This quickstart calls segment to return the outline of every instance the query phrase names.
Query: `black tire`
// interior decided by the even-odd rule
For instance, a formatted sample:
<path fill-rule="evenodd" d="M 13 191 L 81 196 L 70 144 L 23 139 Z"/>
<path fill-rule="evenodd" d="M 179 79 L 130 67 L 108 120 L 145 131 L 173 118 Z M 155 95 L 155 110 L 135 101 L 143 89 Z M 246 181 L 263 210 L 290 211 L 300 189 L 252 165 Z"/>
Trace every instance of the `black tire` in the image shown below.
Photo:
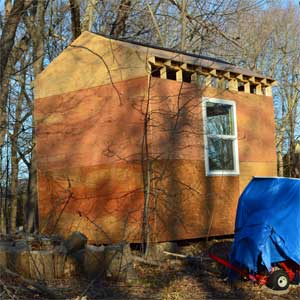
<path fill-rule="evenodd" d="M 290 282 L 290 280 L 288 274 L 283 270 L 277 270 L 270 274 L 267 285 L 272 289 L 275 290 L 284 290 L 288 289 Z"/>

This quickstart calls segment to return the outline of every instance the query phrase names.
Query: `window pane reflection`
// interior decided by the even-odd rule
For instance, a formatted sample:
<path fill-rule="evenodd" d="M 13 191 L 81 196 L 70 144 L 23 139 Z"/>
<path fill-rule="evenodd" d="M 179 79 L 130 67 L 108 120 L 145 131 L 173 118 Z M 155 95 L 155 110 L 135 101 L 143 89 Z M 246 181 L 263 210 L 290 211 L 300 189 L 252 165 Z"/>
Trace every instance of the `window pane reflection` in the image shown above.
<path fill-rule="evenodd" d="M 208 153 L 209 169 L 210 171 L 221 170 L 234 170 L 234 165 L 233 144 L 233 140 L 228 140 L 209 137 L 208 138 Z"/>
<path fill-rule="evenodd" d="M 206 123 L 206 128 L 207 134 L 214 135 L 232 135 L 236 134 L 234 133 L 232 105 L 226 104 L 208 102 L 206 105 L 206 114 L 207 118 Z"/>

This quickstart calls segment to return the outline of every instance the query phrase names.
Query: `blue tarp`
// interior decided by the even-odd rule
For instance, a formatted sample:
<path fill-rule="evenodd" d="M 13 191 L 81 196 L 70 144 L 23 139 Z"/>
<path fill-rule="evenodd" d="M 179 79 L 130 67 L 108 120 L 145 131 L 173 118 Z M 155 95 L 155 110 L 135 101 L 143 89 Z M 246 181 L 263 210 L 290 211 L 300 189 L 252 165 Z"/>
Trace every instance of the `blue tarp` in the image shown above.
<path fill-rule="evenodd" d="M 231 263 L 239 267 L 247 267 L 250 272 L 257 272 L 258 263 L 263 264 L 270 272 L 272 264 L 278 262 L 290 259 L 299 264 L 300 264 L 300 180 L 287 178 L 266 178 L 254 177 L 248 185 L 240 197 L 237 212 L 235 227 L 235 237 L 230 256 Z"/>

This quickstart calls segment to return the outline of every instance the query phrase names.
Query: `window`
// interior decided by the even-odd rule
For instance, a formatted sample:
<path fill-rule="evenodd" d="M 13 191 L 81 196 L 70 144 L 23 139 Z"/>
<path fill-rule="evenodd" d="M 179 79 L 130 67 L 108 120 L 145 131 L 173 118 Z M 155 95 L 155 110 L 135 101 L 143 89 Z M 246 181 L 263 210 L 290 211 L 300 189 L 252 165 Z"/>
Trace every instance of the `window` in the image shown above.
<path fill-rule="evenodd" d="M 203 98 L 203 107 L 202 105 L 203 113 L 204 134 L 205 150 L 205 161 L 206 175 L 239 175 L 238 152 L 237 137 L 236 114 L 236 109 L 234 101 L 216 99 L 212 98 Z"/>

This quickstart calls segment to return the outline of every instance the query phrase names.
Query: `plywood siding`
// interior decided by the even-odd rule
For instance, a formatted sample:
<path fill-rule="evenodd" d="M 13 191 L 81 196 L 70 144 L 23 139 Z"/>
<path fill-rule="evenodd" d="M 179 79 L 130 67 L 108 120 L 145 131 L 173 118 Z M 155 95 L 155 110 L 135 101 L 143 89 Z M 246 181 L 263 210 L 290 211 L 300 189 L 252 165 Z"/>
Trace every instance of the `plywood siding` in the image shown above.
<path fill-rule="evenodd" d="M 206 96 L 236 101 L 237 115 L 238 140 L 240 173 L 239 177 L 240 187 L 240 193 L 242 192 L 253 176 L 277 176 L 277 164 L 275 142 L 275 126 L 274 115 L 273 98 L 266 96 L 250 94 L 239 92 L 220 91 L 220 90 L 207 88 L 204 92 Z"/>
<path fill-rule="evenodd" d="M 109 85 L 36 100 L 37 141 L 38 179 L 38 187 L 41 229 L 49 232 L 53 231 L 65 234 L 77 229 L 86 233 L 90 239 L 108 242 L 122 239 L 126 233 L 124 228 L 129 218 L 134 224 L 140 220 L 142 184 L 140 161 L 141 144 L 143 133 L 143 121 L 142 108 L 147 78 L 120 83 L 115 87 Z M 117 86 L 118 92 L 114 91 Z"/>
<path fill-rule="evenodd" d="M 147 52 L 141 52 L 133 47 L 131 48 L 122 43 L 99 36 L 88 32 L 84 32 L 69 46 L 39 75 L 35 81 L 35 98 L 42 98 L 83 89 L 90 88 L 106 84 L 113 84 L 120 81 L 147 75 Z"/>
<path fill-rule="evenodd" d="M 220 70 L 237 74 L 243 74 L 252 77 L 264 78 L 261 75 L 249 70 L 241 69 L 236 66 L 223 62 L 217 60 L 178 53 L 165 49 L 154 48 L 150 46 L 140 45 L 134 43 L 113 39 L 97 34 L 85 31 L 55 59 L 49 64 L 46 68 L 35 80 L 34 85 L 36 98 L 42 98 L 83 89 L 90 88 L 105 84 L 114 83 L 124 80 L 141 77 L 150 74 L 148 62 L 149 58 L 157 57 L 168 61 L 172 60 L 181 64 L 199 66 L 213 70 Z"/>
<path fill-rule="evenodd" d="M 74 230 L 79 230 L 87 234 L 90 240 L 107 243 L 125 240 L 137 242 L 141 240 L 141 220 L 143 201 L 142 145 L 144 134 L 144 114 L 148 103 L 150 112 L 148 131 L 150 158 L 152 162 L 151 199 L 150 198 L 152 239 L 158 241 L 203 237 L 209 235 L 220 235 L 233 233 L 236 206 L 239 194 L 250 177 L 256 175 L 275 175 L 276 160 L 274 141 L 274 128 L 272 98 L 241 93 L 226 92 L 212 88 L 200 89 L 191 84 L 156 78 L 143 77 L 117 83 L 105 85 L 38 99 L 36 103 L 38 178 L 39 203 L 41 228 L 47 232 L 57 232 L 65 235 Z M 240 167 L 240 176 L 205 176 L 203 149 L 203 130 L 201 105 L 202 95 L 236 101 L 237 109 Z"/>

